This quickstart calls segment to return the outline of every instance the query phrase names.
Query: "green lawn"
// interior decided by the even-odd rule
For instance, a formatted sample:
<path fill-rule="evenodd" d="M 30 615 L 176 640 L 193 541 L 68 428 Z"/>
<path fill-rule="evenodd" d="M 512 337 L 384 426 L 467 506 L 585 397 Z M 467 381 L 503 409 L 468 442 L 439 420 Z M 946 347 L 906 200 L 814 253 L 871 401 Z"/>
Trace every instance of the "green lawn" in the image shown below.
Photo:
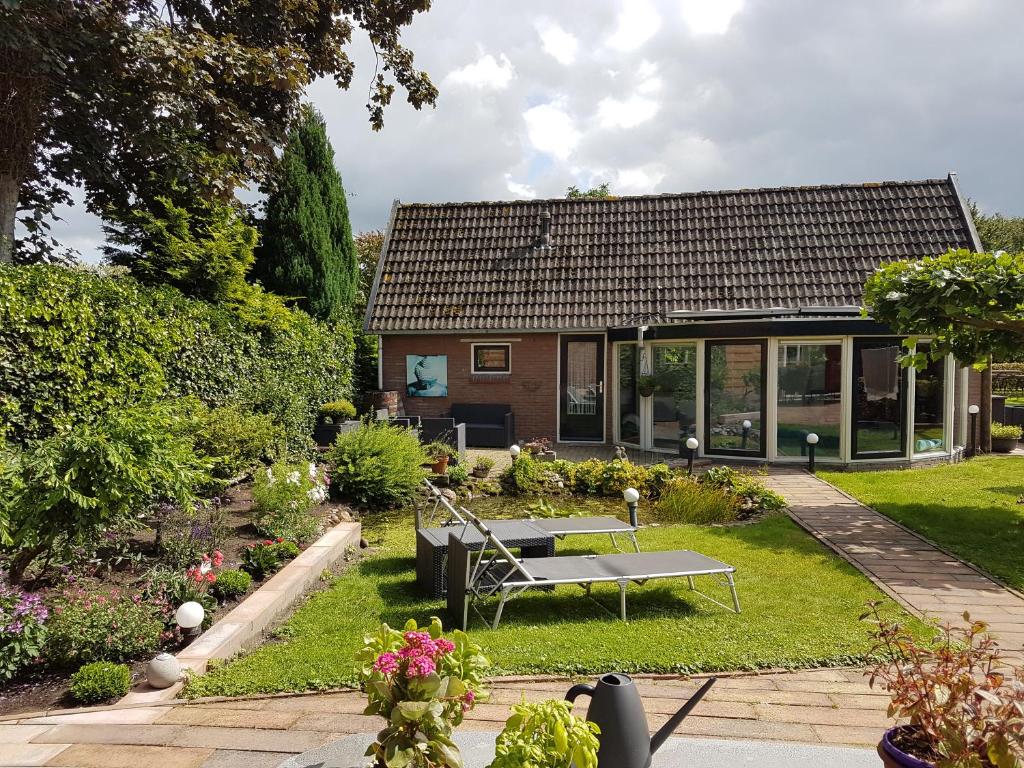
<path fill-rule="evenodd" d="M 1024 492 L 1024 458 L 987 456 L 956 464 L 919 469 L 859 473 L 825 472 L 821 476 L 877 510 L 999 577 L 1015 588 L 1024 589 L 1024 505 L 1017 502 Z"/>
<path fill-rule="evenodd" d="M 605 671 L 689 672 L 784 666 L 815 666 L 846 663 L 863 657 L 868 647 L 867 625 L 858 621 L 866 601 L 882 597 L 866 578 L 827 551 L 784 516 L 774 516 L 753 524 L 731 527 L 669 526 L 644 528 L 638 536 L 643 550 L 691 548 L 735 565 L 743 614 L 736 615 L 687 591 L 684 581 L 658 581 L 629 587 L 630 622 L 624 624 L 585 598 L 579 588 L 563 587 L 553 592 L 528 594 L 509 603 L 498 631 L 486 630 L 478 617 L 470 628 L 473 638 L 483 645 L 499 673 L 591 673 Z M 331 588 L 312 597 L 279 632 L 279 640 L 191 682 L 187 695 L 229 695 L 333 687 L 353 683 L 352 654 L 380 620 L 399 627 L 411 616 L 422 622 L 432 615 L 445 616 L 443 602 L 421 598 L 414 584 L 413 524 L 407 513 L 366 526 L 365 533 L 377 551 L 344 574 Z M 559 553 L 611 551 L 607 538 L 589 537 L 558 543 Z M 617 588 L 608 586 L 594 590 L 596 596 L 614 611 L 617 604 Z M 727 603 L 727 589 L 704 579 L 705 590 Z"/>

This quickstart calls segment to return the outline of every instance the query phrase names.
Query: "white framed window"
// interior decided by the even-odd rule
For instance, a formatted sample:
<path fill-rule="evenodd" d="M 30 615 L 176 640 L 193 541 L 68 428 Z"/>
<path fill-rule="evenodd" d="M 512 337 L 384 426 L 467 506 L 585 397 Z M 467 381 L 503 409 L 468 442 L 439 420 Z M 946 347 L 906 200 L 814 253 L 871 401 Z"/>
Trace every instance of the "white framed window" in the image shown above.
<path fill-rule="evenodd" d="M 511 373 L 511 343 L 472 343 L 471 348 L 471 373 L 475 375 L 507 375 Z"/>

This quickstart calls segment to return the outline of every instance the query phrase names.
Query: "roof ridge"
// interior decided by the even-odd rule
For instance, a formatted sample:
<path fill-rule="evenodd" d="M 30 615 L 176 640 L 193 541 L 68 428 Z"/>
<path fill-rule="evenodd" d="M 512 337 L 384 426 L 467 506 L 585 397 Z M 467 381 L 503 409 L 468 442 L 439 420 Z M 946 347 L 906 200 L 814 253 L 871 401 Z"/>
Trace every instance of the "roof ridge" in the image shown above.
<path fill-rule="evenodd" d="M 834 190 L 933 185 L 948 185 L 951 181 L 948 176 L 944 178 L 932 178 L 912 180 L 894 180 L 868 181 L 857 183 L 846 183 L 768 187 L 757 187 L 677 192 L 652 193 L 640 195 L 613 195 L 607 198 L 533 198 L 509 200 L 476 200 L 433 202 L 398 202 L 398 208 L 446 208 L 477 206 L 533 205 L 559 203 L 609 203 L 625 201 L 691 198 L 725 195 Z"/>

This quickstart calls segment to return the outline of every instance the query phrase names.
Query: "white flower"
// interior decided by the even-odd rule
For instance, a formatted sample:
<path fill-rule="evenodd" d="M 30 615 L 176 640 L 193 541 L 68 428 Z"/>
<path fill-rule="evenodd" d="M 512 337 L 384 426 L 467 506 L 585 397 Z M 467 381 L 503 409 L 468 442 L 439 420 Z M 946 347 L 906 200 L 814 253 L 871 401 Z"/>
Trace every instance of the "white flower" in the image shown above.
<path fill-rule="evenodd" d="M 309 476 L 312 480 L 317 478 L 317 465 L 312 461 L 309 465 Z"/>
<path fill-rule="evenodd" d="M 293 471 L 287 475 L 287 482 L 294 485 L 299 485 L 301 481 L 300 473 L 297 471 Z"/>
<path fill-rule="evenodd" d="M 307 493 L 308 498 L 314 503 L 317 504 L 323 503 L 327 498 L 327 494 L 326 489 L 322 486 L 317 486 L 310 489 Z"/>
<path fill-rule="evenodd" d="M 271 468 L 267 467 L 265 471 L 269 483 L 272 484 L 276 481 Z"/>

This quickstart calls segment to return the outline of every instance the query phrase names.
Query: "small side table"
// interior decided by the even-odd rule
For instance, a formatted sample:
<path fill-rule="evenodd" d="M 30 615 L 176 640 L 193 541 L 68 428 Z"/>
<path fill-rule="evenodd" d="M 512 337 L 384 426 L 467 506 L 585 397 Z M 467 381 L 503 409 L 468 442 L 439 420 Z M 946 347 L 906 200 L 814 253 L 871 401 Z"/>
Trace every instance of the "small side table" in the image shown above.
<path fill-rule="evenodd" d="M 445 596 L 447 587 L 446 562 L 449 534 L 456 533 L 471 551 L 479 550 L 484 544 L 484 539 L 474 526 L 453 525 L 453 526 L 417 529 L 416 552 L 417 583 L 420 589 L 431 597 L 440 598 Z M 522 558 L 553 557 L 555 550 L 555 536 L 537 526 L 534 521 L 487 521 L 487 525 L 495 535 L 506 547 L 520 549 Z"/>

